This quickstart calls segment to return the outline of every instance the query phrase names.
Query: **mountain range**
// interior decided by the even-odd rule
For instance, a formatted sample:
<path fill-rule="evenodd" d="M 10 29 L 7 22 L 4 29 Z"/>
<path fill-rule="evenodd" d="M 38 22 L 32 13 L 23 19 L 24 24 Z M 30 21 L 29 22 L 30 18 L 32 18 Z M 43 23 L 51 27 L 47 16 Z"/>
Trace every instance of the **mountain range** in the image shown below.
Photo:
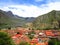
<path fill-rule="evenodd" d="M 0 28 L 4 28 L 11 27 L 22 26 L 22 27 L 27 25 L 24 24 L 32 22 L 35 18 L 33 17 L 22 17 L 15 15 L 10 11 L 6 11 L 0 10 Z"/>
<path fill-rule="evenodd" d="M 60 27 L 60 11 L 52 10 L 52 11 L 42 15 L 35 18 L 36 17 L 23 17 L 15 15 L 10 11 L 6 11 L 0 10 L 0 28 L 4 28 L 13 27 L 19 26 L 24 27 L 28 27 L 29 25 L 30 28 L 37 29 L 45 29 L 43 30 L 48 29 L 59 29 Z"/>

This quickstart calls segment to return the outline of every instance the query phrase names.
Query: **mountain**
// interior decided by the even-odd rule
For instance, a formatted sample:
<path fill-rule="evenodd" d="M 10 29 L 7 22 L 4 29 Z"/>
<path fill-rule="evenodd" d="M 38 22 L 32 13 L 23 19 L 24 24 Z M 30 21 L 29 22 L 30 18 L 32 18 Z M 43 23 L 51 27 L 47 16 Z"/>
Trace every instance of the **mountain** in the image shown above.
<path fill-rule="evenodd" d="M 33 17 L 22 17 L 15 15 L 10 11 L 6 11 L 0 10 L 0 28 L 4 28 L 13 27 L 20 26 L 25 27 L 26 25 L 24 24 L 32 22 L 35 18 Z"/>
<path fill-rule="evenodd" d="M 38 29 L 59 29 L 60 27 L 60 11 L 52 10 L 54 11 L 52 11 L 48 13 L 37 17 L 33 22 L 33 28 Z"/>
<path fill-rule="evenodd" d="M 36 19 L 33 17 L 26 17 L 25 20 L 29 23 L 34 21 Z"/>

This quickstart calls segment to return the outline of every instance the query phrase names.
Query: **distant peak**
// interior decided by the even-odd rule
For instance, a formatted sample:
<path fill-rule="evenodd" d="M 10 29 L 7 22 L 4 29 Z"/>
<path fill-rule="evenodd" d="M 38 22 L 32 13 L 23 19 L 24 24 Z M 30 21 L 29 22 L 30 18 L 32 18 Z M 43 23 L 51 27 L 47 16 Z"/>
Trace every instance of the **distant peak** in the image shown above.
<path fill-rule="evenodd" d="M 11 13 L 12 15 L 12 12 L 11 11 L 7 11 L 7 13 Z"/>
<path fill-rule="evenodd" d="M 53 10 L 50 12 L 55 12 L 60 11 L 60 10 Z"/>
<path fill-rule="evenodd" d="M 55 12 L 57 10 L 53 10 L 50 12 Z"/>

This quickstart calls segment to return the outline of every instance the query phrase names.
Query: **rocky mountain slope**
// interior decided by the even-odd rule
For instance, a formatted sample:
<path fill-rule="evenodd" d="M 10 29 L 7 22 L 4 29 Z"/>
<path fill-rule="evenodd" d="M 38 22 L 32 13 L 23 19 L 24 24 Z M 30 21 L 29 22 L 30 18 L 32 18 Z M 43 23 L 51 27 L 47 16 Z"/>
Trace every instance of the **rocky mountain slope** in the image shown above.
<path fill-rule="evenodd" d="M 54 10 L 46 14 L 40 16 L 36 18 L 37 19 L 33 21 L 33 28 L 38 29 L 59 29 L 60 27 L 60 11 L 58 11 Z"/>

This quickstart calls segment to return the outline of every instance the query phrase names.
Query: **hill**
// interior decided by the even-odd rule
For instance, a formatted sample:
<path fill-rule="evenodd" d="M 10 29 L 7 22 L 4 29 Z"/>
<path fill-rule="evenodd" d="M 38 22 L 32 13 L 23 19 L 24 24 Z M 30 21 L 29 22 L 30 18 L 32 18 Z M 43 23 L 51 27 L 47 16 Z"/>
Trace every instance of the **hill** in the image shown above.
<path fill-rule="evenodd" d="M 33 17 L 22 17 L 15 15 L 10 11 L 6 11 L 0 10 L 0 28 L 4 28 L 13 27 L 20 26 L 25 27 L 26 25 L 24 24 L 32 22 L 35 18 Z"/>
<path fill-rule="evenodd" d="M 60 27 L 60 11 L 59 11 L 54 10 L 46 14 L 40 16 L 36 18 L 33 22 L 33 28 L 38 29 L 59 29 Z"/>

